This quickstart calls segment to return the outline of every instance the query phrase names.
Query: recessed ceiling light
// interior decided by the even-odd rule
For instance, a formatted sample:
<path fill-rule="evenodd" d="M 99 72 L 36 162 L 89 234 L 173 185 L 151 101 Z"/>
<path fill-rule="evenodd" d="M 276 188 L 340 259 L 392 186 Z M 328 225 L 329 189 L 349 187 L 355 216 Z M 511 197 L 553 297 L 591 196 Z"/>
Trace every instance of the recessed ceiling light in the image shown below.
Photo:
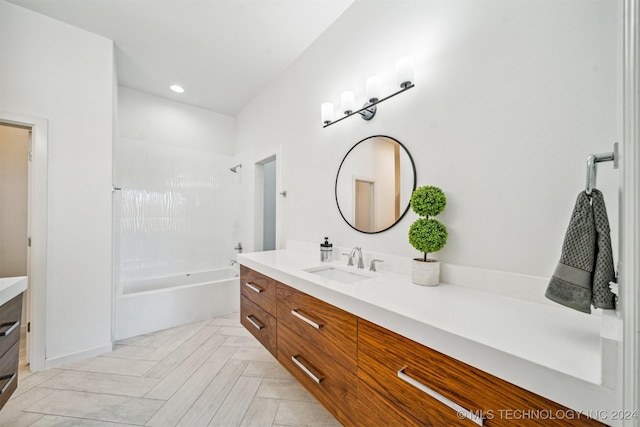
<path fill-rule="evenodd" d="M 182 86 L 174 84 L 175 85 L 171 85 L 170 88 L 171 90 L 177 93 L 184 93 L 184 89 Z"/>

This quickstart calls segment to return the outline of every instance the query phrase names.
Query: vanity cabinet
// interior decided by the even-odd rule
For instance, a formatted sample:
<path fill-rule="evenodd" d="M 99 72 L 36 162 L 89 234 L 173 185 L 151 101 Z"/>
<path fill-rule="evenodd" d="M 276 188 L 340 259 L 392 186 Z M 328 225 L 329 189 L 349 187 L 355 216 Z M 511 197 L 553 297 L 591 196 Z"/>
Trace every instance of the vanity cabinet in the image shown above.
<path fill-rule="evenodd" d="M 276 324 L 276 281 L 270 278 L 245 267 L 241 265 L 240 272 L 240 289 L 241 297 L 240 306 L 241 324 L 255 337 L 276 357 L 276 335 L 277 331 Z"/>
<path fill-rule="evenodd" d="M 301 292 L 288 286 L 279 283 L 277 289 L 277 315 L 278 325 L 285 325 L 292 331 L 311 342 L 316 347 L 351 372 L 356 372 L 357 366 L 357 317 L 354 315 Z"/>
<path fill-rule="evenodd" d="M 241 270 L 241 310 L 242 322 L 296 379 L 345 426 L 381 427 L 396 426 L 514 426 L 603 426 L 597 421 L 580 415 L 576 412 L 420 344 L 291 287 L 262 275 L 243 266 Z"/>
<path fill-rule="evenodd" d="M 321 350 L 307 337 L 300 336 L 278 321 L 278 361 L 330 412 L 345 426 L 356 426 L 357 408 L 357 392 L 354 386 L 357 382 L 356 374 L 335 361 L 331 356 Z"/>
<path fill-rule="evenodd" d="M 343 425 L 356 426 L 357 400 L 357 391 L 354 386 L 357 382 L 357 317 L 340 309 L 278 282 L 277 289 L 277 358 Z"/>
<path fill-rule="evenodd" d="M 18 377 L 20 338 L 20 322 L 22 314 L 22 305 L 23 293 L 20 294 L 4 304 L 0 308 L 0 409 L 4 406 L 17 387 Z"/>
<path fill-rule="evenodd" d="M 389 427 L 393 426 L 412 427 L 424 427 L 425 423 L 420 423 L 414 418 L 398 407 L 393 405 L 392 401 L 368 386 L 366 382 L 362 380 L 358 380 L 357 386 L 358 402 L 358 418 L 360 426 L 373 427 Z M 458 425 L 456 424 L 448 424 L 447 427 L 450 425 Z"/>
<path fill-rule="evenodd" d="M 547 426 L 601 426 L 600 422 L 584 417 L 579 417 L 578 413 L 546 399 L 385 329 L 360 318 L 358 332 L 358 377 L 391 406 L 399 408 L 407 415 L 415 419 L 419 425 L 439 426 L 458 425 L 477 425 L 470 418 L 477 415 L 484 426 L 542 425 Z M 361 425 L 374 425 L 373 412 L 361 411 Z"/>

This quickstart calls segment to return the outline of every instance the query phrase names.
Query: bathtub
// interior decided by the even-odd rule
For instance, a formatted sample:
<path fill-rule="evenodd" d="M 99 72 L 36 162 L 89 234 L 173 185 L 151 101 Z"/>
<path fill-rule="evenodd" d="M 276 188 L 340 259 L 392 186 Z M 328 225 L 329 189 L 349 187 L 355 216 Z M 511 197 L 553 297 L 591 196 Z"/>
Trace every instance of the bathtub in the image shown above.
<path fill-rule="evenodd" d="M 114 338 L 120 340 L 209 318 L 239 311 L 239 279 L 237 271 L 229 268 L 165 277 L 119 283 L 116 292 Z"/>

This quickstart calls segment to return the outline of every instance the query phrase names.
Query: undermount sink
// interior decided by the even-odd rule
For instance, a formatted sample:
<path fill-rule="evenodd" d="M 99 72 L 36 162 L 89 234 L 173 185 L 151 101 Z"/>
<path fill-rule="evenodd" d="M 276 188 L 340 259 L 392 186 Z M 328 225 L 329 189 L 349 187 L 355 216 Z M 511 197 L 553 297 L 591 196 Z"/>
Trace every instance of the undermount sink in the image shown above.
<path fill-rule="evenodd" d="M 355 283 L 371 278 L 372 276 L 362 273 L 331 265 L 332 266 L 323 266 L 305 269 L 304 271 L 335 281 L 346 284 Z"/>

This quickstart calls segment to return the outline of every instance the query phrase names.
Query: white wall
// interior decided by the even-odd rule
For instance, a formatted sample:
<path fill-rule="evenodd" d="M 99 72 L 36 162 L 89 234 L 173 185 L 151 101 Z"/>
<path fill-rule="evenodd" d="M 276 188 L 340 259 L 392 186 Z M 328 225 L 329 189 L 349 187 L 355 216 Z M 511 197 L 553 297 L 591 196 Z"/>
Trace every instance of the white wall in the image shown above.
<path fill-rule="evenodd" d="M 111 41 L 0 0 L 0 110 L 49 119 L 48 216 L 46 331 L 46 359 L 50 365 L 81 355 L 100 352 L 111 349 L 111 310 L 112 220 L 111 212 L 113 71 L 113 45 Z"/>
<path fill-rule="evenodd" d="M 334 179 L 341 160 L 352 145 L 367 136 L 379 134 L 395 137 L 407 147 L 416 162 L 418 185 L 439 185 L 448 197 L 448 206 L 438 218 L 449 227 L 448 245 L 435 256 L 446 262 L 496 270 L 550 277 L 559 257 L 563 237 L 578 192 L 584 188 L 586 157 L 588 153 L 610 151 L 619 134 L 617 127 L 619 112 L 617 37 L 617 1 L 430 1 L 405 1 L 383 2 L 357 1 L 271 86 L 258 96 L 237 116 L 238 152 L 250 157 L 252 153 L 280 151 L 281 189 L 288 189 L 288 197 L 281 205 L 283 239 L 320 242 L 322 236 L 329 236 L 335 245 L 412 257 L 417 254 L 407 241 L 408 228 L 417 215 L 412 212 L 390 231 L 369 236 L 352 230 L 340 217 L 334 201 Z M 341 91 L 354 90 L 358 99 L 364 103 L 365 79 L 374 73 L 382 76 L 385 94 L 394 90 L 393 68 L 396 58 L 412 54 L 416 65 L 416 87 L 379 105 L 376 117 L 370 123 L 355 117 L 323 129 L 320 120 L 320 103 L 328 101 L 338 105 Z M 605 194 L 614 236 L 617 231 L 617 173 L 610 164 L 601 164 L 598 181 Z"/>
<path fill-rule="evenodd" d="M 27 233 L 28 229 L 27 216 L 28 153 L 29 149 L 29 131 L 25 129 L 0 125 L 0 277 L 27 276 Z"/>
<path fill-rule="evenodd" d="M 170 145 L 221 154 L 234 154 L 235 148 L 235 121 L 233 117 L 148 94 L 124 87 L 118 87 L 118 109 L 120 136 L 130 139 L 141 141 L 147 141 L 156 144 Z"/>

